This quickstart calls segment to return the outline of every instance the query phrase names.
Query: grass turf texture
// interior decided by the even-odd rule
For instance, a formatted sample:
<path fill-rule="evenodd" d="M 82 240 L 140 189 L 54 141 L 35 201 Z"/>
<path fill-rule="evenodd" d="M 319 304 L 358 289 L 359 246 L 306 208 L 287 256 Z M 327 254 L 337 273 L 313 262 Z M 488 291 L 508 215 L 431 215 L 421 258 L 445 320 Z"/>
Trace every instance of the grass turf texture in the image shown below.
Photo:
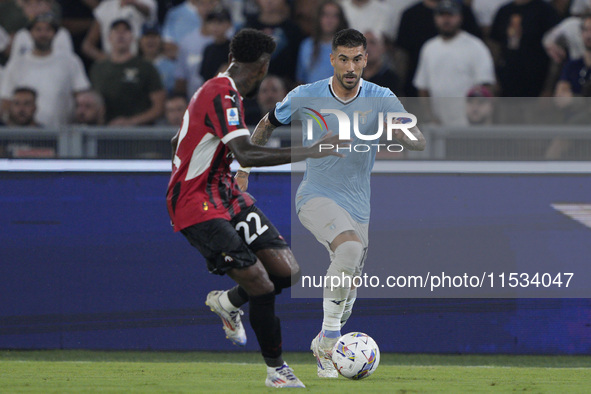
<path fill-rule="evenodd" d="M 169 393 L 190 392 L 248 392 L 275 391 L 264 387 L 265 371 L 260 355 L 256 353 L 150 352 L 41 351 L 0 351 L 0 393 L 27 392 L 72 392 Z M 289 353 L 284 356 L 310 391 L 328 393 L 388 392 L 393 393 L 444 392 L 454 393 L 469 392 L 508 392 L 512 391 L 586 393 L 591 389 L 591 356 L 484 356 L 462 355 L 414 355 L 382 354 L 380 365 L 374 375 L 362 381 L 351 381 L 340 377 L 334 380 L 321 380 L 316 377 L 315 361 L 310 353 Z"/>

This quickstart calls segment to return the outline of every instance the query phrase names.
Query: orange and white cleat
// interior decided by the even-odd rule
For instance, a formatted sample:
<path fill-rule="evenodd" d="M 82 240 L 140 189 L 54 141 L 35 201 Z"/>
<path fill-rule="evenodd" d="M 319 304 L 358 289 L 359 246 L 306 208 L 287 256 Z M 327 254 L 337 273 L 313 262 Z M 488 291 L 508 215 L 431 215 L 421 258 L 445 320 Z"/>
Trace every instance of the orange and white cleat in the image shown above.
<path fill-rule="evenodd" d="M 215 313 L 221 318 L 223 324 L 223 328 L 226 334 L 226 338 L 236 345 L 241 346 L 245 346 L 247 342 L 246 334 L 241 321 L 242 310 L 238 308 L 232 311 L 228 311 L 223 308 L 219 302 L 219 298 L 223 291 L 211 291 L 207 296 L 205 304 Z"/>

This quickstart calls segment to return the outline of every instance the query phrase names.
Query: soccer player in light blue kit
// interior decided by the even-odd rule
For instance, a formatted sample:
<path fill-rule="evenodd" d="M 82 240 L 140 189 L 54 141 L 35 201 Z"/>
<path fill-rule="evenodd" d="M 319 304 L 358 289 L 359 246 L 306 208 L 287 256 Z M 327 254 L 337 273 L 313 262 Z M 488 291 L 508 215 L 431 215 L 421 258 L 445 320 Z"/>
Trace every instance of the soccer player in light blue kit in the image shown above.
<path fill-rule="evenodd" d="M 353 277 L 361 274 L 368 246 L 368 231 L 370 212 L 370 175 L 378 148 L 386 150 L 386 146 L 377 147 L 379 141 L 360 139 L 351 129 L 352 141 L 348 150 L 337 150 L 346 157 L 329 157 L 321 159 L 307 160 L 304 178 L 296 193 L 296 209 L 301 222 L 329 251 L 331 261 L 326 277 Z M 381 121 L 385 131 L 386 114 L 406 112 L 399 100 L 390 90 L 364 80 L 360 77 L 367 62 L 366 39 L 361 33 L 353 29 L 344 29 L 334 35 L 330 57 L 334 72 L 333 77 L 295 88 L 269 113 L 259 122 L 251 138 L 254 144 L 264 145 L 276 127 L 290 124 L 294 120 L 302 120 L 304 127 L 304 145 L 311 144 L 331 130 L 339 130 L 338 112 L 328 113 L 322 109 L 338 110 L 349 117 L 352 130 L 356 119 L 359 133 L 367 136 L 376 134 Z M 330 359 L 333 346 L 341 335 L 341 329 L 351 314 L 358 290 L 349 286 L 343 286 L 333 289 L 325 288 L 323 304 L 324 314 L 322 329 L 311 343 L 311 349 L 318 360 L 318 377 L 336 378 L 338 374 Z M 425 140 L 418 127 L 413 127 L 405 133 L 400 129 L 394 129 L 393 135 L 397 143 L 410 150 L 424 150 Z M 240 188 L 246 190 L 249 169 L 240 169 L 236 176 Z M 308 139 L 307 124 L 313 127 L 312 138 Z"/>

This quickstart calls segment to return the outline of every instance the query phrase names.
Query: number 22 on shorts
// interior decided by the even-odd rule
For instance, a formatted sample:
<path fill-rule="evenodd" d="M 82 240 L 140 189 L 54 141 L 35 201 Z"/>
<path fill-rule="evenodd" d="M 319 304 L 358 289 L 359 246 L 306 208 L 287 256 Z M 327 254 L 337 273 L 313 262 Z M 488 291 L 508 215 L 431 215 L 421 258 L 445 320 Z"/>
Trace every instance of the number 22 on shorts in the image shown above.
<path fill-rule="evenodd" d="M 244 231 L 244 238 L 247 245 L 249 245 L 255 240 L 269 228 L 266 224 L 261 227 L 261 219 L 259 215 L 254 212 L 250 212 L 247 216 L 245 220 L 240 222 L 236 224 L 235 228 L 238 232 L 242 228 Z M 254 230 L 255 230 L 253 234 L 250 233 L 250 228 L 249 223 L 254 222 L 255 227 Z"/>

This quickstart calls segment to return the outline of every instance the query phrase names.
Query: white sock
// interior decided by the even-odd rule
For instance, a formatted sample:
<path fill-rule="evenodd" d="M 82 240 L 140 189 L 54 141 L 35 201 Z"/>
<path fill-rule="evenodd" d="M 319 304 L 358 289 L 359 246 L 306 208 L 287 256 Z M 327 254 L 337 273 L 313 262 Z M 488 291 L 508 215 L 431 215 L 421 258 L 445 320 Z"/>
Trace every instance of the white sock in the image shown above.
<path fill-rule="evenodd" d="M 341 327 L 341 323 L 346 304 L 347 299 L 351 290 L 352 278 L 362 258 L 364 250 L 360 242 L 352 241 L 347 241 L 339 245 L 334 252 L 334 257 L 327 271 L 327 285 L 333 285 L 331 277 L 335 277 L 345 282 L 334 288 L 328 287 L 324 287 L 323 298 L 324 296 L 323 305 L 324 315 L 322 329 L 330 331 L 339 331 Z M 348 283 L 345 279 L 349 279 Z"/>
<path fill-rule="evenodd" d="M 345 303 L 345 307 L 341 319 L 341 328 L 345 325 L 352 313 L 353 306 L 356 300 L 357 291 L 356 287 L 350 291 L 347 299 Z"/>
<path fill-rule="evenodd" d="M 344 310 L 346 301 L 346 297 L 338 299 L 334 298 L 324 298 L 323 302 L 324 318 L 323 316 L 322 331 L 340 331 L 341 325 L 341 319 L 343 315 Z"/>
<path fill-rule="evenodd" d="M 239 309 L 239 308 L 233 305 L 230 301 L 228 295 L 228 291 L 224 291 L 219 297 L 219 301 L 222 308 L 229 312 L 235 311 L 235 310 Z"/>

